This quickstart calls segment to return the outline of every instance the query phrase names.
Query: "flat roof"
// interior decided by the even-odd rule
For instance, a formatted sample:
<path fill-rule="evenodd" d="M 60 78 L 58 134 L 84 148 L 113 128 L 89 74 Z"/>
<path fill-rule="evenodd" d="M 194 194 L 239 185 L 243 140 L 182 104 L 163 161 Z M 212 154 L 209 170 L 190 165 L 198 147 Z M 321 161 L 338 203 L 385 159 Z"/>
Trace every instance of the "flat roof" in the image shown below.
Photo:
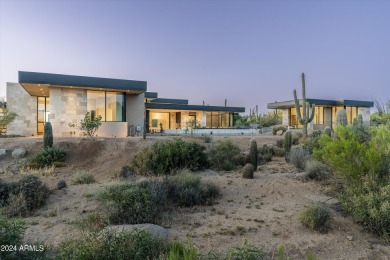
<path fill-rule="evenodd" d="M 134 94 L 139 94 L 145 92 L 147 89 L 147 82 L 145 81 L 128 80 L 120 79 L 106 78 L 82 76 L 58 74 L 44 73 L 36 72 L 18 71 L 19 83 L 32 95 L 36 95 L 42 87 L 69 87 L 91 89 L 119 91 L 128 92 Z"/>
<path fill-rule="evenodd" d="M 163 98 L 156 98 L 151 100 L 147 102 L 152 103 L 156 103 L 173 104 L 179 104 L 188 105 L 188 100 L 184 99 L 179 99 Z"/>
<path fill-rule="evenodd" d="M 229 112 L 241 113 L 245 112 L 245 107 L 233 107 L 215 106 L 195 105 L 176 104 L 156 103 L 145 103 L 145 107 L 148 109 L 160 109 L 181 110 L 187 110 L 208 111 Z"/>
<path fill-rule="evenodd" d="M 156 92 L 145 92 L 145 98 L 149 98 L 148 99 L 150 98 L 154 99 L 158 97 L 158 93 Z"/>
<path fill-rule="evenodd" d="M 369 101 L 347 100 L 332 100 L 316 99 L 312 99 L 308 98 L 305 100 L 311 104 L 314 104 L 320 106 L 348 106 L 369 107 L 373 107 L 375 102 Z M 290 100 L 288 101 L 277 102 L 269 103 L 267 104 L 267 108 L 270 109 L 283 109 L 290 108 L 295 106 L 295 102 L 294 100 Z M 302 101 L 302 99 L 300 99 L 300 104 Z"/>

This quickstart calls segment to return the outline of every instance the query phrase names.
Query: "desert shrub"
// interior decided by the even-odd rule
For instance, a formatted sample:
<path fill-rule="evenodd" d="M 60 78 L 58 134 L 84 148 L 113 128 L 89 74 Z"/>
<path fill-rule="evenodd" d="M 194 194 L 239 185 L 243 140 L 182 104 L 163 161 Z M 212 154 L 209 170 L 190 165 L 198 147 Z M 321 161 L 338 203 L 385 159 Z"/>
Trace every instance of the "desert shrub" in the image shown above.
<path fill-rule="evenodd" d="M 263 249 L 259 248 L 258 248 L 250 243 L 246 240 L 245 241 L 243 245 L 244 246 L 229 249 L 228 253 L 226 257 L 226 260 L 243 260 L 241 259 L 250 260 L 256 260 L 267 259 L 266 254 Z"/>
<path fill-rule="evenodd" d="M 274 136 L 275 135 L 276 135 L 278 131 L 282 131 L 282 134 L 286 132 L 287 130 L 286 126 L 282 125 L 277 125 L 275 126 L 274 126 L 272 130 Z"/>
<path fill-rule="evenodd" d="M 4 245 L 11 245 L 20 244 L 24 235 L 25 225 L 24 221 L 16 219 L 10 220 L 8 220 L 0 211 L 0 240 L 3 246 Z M 2 249 L 0 252 L 0 256 L 2 256 L 3 251 Z"/>
<path fill-rule="evenodd" d="M 309 151 L 305 149 L 302 145 L 295 145 L 291 147 L 291 150 L 289 154 L 289 162 L 295 166 L 299 169 L 302 170 L 305 168 L 306 161 L 308 160 L 309 156 Z"/>
<path fill-rule="evenodd" d="M 168 179 L 169 190 L 168 197 L 171 200 L 176 204 L 180 206 L 189 207 L 196 205 L 211 205 L 215 199 L 219 196 L 220 192 L 218 187 L 212 183 L 201 183 L 201 177 L 187 170 L 181 170 L 174 176 Z"/>
<path fill-rule="evenodd" d="M 385 185 L 378 182 L 367 179 L 363 181 L 361 185 L 349 185 L 345 187 L 340 197 L 342 207 L 353 216 L 356 221 L 360 223 L 373 232 L 387 239 L 390 239 L 390 183 L 388 179 Z"/>
<path fill-rule="evenodd" d="M 292 131 L 292 145 L 296 145 L 299 144 L 301 138 L 303 138 L 303 136 L 302 132 L 298 131 Z"/>
<path fill-rule="evenodd" d="M 259 159 L 258 157 L 258 159 L 261 164 L 263 164 L 272 160 L 273 153 L 273 149 L 267 145 L 265 143 L 264 145 L 258 148 Z"/>
<path fill-rule="evenodd" d="M 5 205 L 8 200 L 11 189 L 10 184 L 6 182 L 1 179 L 0 180 L 0 207 L 4 205 Z"/>
<path fill-rule="evenodd" d="M 71 183 L 72 185 L 83 184 L 91 184 L 97 182 L 92 174 L 85 171 L 78 171 L 72 176 Z"/>
<path fill-rule="evenodd" d="M 59 259 L 73 259 L 77 260 L 92 259 L 100 260 L 113 259 L 132 259 L 136 260 L 153 259 L 158 259 L 159 256 L 166 253 L 166 246 L 163 240 L 152 235 L 145 231 L 137 231 L 129 233 L 125 232 L 117 233 L 106 231 L 98 233 L 96 232 L 89 233 L 86 237 L 79 239 L 69 240 L 65 242 L 60 246 Z"/>
<path fill-rule="evenodd" d="M 163 259 L 170 260 L 184 259 L 191 260 L 199 259 L 200 257 L 198 251 L 193 245 L 194 244 L 190 243 L 185 244 L 179 241 L 173 241 L 168 244 L 167 252 L 165 256 L 161 258 Z"/>
<path fill-rule="evenodd" d="M 247 164 L 243 167 L 242 172 L 243 178 L 252 179 L 253 179 L 254 169 L 253 165 L 249 163 Z"/>
<path fill-rule="evenodd" d="M 0 212 L 0 242 L 2 246 L 8 246 L 9 249 L 11 246 L 13 250 L 0 250 L 0 259 L 8 259 L 13 260 L 26 259 L 46 259 L 45 255 L 46 253 L 45 247 L 40 243 L 43 247 L 43 252 L 35 251 L 23 251 L 19 250 L 21 245 L 28 244 L 31 243 L 23 243 L 23 239 L 24 233 L 26 226 L 24 221 L 17 219 L 9 220 Z"/>
<path fill-rule="evenodd" d="M 28 216 L 29 213 L 38 208 L 46 202 L 46 198 L 48 197 L 49 191 L 45 184 L 37 177 L 32 175 L 27 175 L 20 180 L 16 183 L 10 184 L 11 190 L 10 188 L 9 196 L 4 209 L 4 213 L 9 216 Z"/>
<path fill-rule="evenodd" d="M 307 161 L 305 166 L 305 170 L 307 173 L 309 178 L 312 179 L 319 180 L 323 180 L 329 177 L 330 175 L 330 170 L 328 166 L 316 160 L 311 160 Z"/>
<path fill-rule="evenodd" d="M 207 143 L 211 143 L 212 141 L 212 136 L 207 134 L 205 134 L 204 137 L 204 142 Z"/>
<path fill-rule="evenodd" d="M 74 224 L 74 225 L 84 231 L 92 231 L 92 232 L 96 231 L 96 232 L 100 231 L 105 227 L 109 225 L 108 221 L 106 217 L 104 214 L 98 213 L 92 213 L 72 223 Z"/>
<path fill-rule="evenodd" d="M 48 147 L 45 149 L 40 150 L 32 159 L 30 163 L 29 167 L 34 168 L 38 168 L 52 165 L 56 162 L 64 162 L 66 157 L 66 153 L 62 148 L 53 146 L 54 147 Z"/>
<path fill-rule="evenodd" d="M 80 121 L 80 125 L 70 123 L 68 127 L 76 128 L 80 130 L 84 136 L 86 136 L 91 140 L 93 140 L 96 132 L 101 125 L 102 116 L 100 115 L 94 117 L 88 112 L 87 112 L 83 119 Z"/>
<path fill-rule="evenodd" d="M 321 232 L 319 233 L 324 233 L 328 231 L 330 227 L 330 223 L 332 219 L 332 215 L 329 209 L 326 207 L 322 205 L 318 204 L 310 207 L 300 212 L 299 217 L 299 221 L 304 225 L 309 228 Z"/>
<path fill-rule="evenodd" d="M 282 138 L 281 140 L 277 140 L 276 142 L 276 146 L 279 148 L 283 148 L 284 146 L 284 141 Z"/>
<path fill-rule="evenodd" d="M 67 188 L 67 184 L 65 180 L 59 180 L 57 184 L 57 189 L 60 190 L 66 188 Z"/>
<path fill-rule="evenodd" d="M 272 147 L 272 154 L 278 157 L 283 157 L 285 154 L 285 150 L 284 148 L 274 147 L 276 146 Z"/>
<path fill-rule="evenodd" d="M 228 139 L 224 139 L 215 143 L 208 152 L 209 157 L 213 168 L 220 170 L 224 170 L 229 171 L 235 169 L 237 165 L 242 165 L 244 160 L 244 156 L 242 155 L 240 150 L 237 145 L 233 144 L 232 140 Z"/>
<path fill-rule="evenodd" d="M 55 163 L 54 161 L 52 165 L 54 165 L 56 167 L 61 168 L 59 167 L 63 167 L 66 165 L 64 164 L 66 163 L 62 162 L 55 161 Z"/>
<path fill-rule="evenodd" d="M 136 174 L 146 175 L 153 174 L 158 175 L 165 174 L 169 174 L 177 169 L 187 168 L 191 170 L 203 170 L 209 166 L 209 162 L 204 151 L 205 147 L 194 142 L 184 142 L 182 139 L 178 138 L 173 141 L 165 142 L 156 142 L 150 147 L 144 149 L 137 153 L 132 161 L 131 168 Z"/>
<path fill-rule="evenodd" d="M 157 217 L 163 205 L 156 203 L 160 198 L 152 197 L 157 195 L 153 194 L 149 188 L 144 186 L 133 183 L 122 183 L 107 187 L 97 195 L 97 198 L 103 205 L 104 210 L 110 223 L 115 224 L 130 224 L 151 223 L 155 223 Z"/>

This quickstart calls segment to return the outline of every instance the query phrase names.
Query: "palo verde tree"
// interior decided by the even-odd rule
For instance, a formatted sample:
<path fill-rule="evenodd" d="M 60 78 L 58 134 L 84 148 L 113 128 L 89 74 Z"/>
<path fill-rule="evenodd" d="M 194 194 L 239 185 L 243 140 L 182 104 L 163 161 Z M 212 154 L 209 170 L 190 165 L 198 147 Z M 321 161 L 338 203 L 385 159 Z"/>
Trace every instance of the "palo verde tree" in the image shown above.
<path fill-rule="evenodd" d="M 80 121 L 80 125 L 73 124 L 69 124 L 70 127 L 75 127 L 82 131 L 83 135 L 88 137 L 92 141 L 94 137 L 96 132 L 101 125 L 102 123 L 101 121 L 103 116 L 99 115 L 93 119 L 91 115 L 88 111 L 84 117 L 85 118 Z"/>
<path fill-rule="evenodd" d="M 303 72 L 301 76 L 302 78 L 302 113 L 301 115 L 300 106 L 300 102 L 298 98 L 297 99 L 296 89 L 294 89 L 293 94 L 294 94 L 295 106 L 297 113 L 297 115 L 299 122 L 303 127 L 303 135 L 307 137 L 307 125 L 313 120 L 315 113 L 315 104 L 312 104 L 311 115 L 310 114 L 310 106 L 309 102 L 306 101 L 305 78 L 305 76 Z"/>

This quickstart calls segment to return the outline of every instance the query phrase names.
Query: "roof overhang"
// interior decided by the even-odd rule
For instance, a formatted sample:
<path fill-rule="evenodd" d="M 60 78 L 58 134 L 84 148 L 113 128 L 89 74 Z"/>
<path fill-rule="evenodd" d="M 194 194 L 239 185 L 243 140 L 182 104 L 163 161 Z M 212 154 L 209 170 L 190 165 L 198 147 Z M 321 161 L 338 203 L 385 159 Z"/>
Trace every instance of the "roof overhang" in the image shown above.
<path fill-rule="evenodd" d="M 139 81 L 118 79 L 104 78 L 80 76 L 43 73 L 33 72 L 19 71 L 19 82 L 31 96 L 49 96 L 49 88 L 74 88 L 78 89 L 101 90 L 108 91 L 125 92 L 131 94 L 140 94 L 145 92 L 147 88 L 147 81 Z"/>
<path fill-rule="evenodd" d="M 177 110 L 186 110 L 207 111 L 228 112 L 238 113 L 242 113 L 245 112 L 245 107 L 230 107 L 214 106 L 194 105 L 173 104 L 152 103 L 145 103 L 145 107 L 148 109 L 156 109 Z"/>
<path fill-rule="evenodd" d="M 151 103 L 155 103 L 172 104 L 177 104 L 188 105 L 188 100 L 182 99 L 178 99 L 162 98 L 156 98 L 149 101 Z"/>
<path fill-rule="evenodd" d="M 368 101 L 346 100 L 333 100 L 315 99 L 311 99 L 309 98 L 305 100 L 310 104 L 314 104 L 317 106 L 347 106 L 368 107 L 373 107 L 374 105 L 372 101 Z M 267 104 L 267 108 L 270 109 L 286 109 L 290 108 L 295 107 L 295 101 L 293 100 L 289 100 L 291 101 L 286 101 L 270 103 Z M 298 101 L 302 104 L 302 98 Z"/>

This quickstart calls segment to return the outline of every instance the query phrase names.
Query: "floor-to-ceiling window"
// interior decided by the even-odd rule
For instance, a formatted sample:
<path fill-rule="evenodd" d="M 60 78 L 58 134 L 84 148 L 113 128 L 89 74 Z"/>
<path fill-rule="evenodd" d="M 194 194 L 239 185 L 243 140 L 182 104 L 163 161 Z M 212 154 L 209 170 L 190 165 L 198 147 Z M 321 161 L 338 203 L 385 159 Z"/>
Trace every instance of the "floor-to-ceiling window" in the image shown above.
<path fill-rule="evenodd" d="M 50 112 L 49 113 L 50 98 L 48 97 L 37 97 L 37 132 L 38 134 L 42 134 L 44 130 L 44 124 L 49 121 L 48 119 Z"/>
<path fill-rule="evenodd" d="M 302 126 L 299 122 L 297 115 L 297 112 L 295 107 L 291 108 L 290 109 L 290 126 L 296 127 L 298 128 L 302 128 Z M 302 116 L 302 106 L 300 109 L 301 114 Z"/>
<path fill-rule="evenodd" d="M 161 130 L 161 126 L 163 130 L 170 129 L 170 116 L 169 112 L 149 112 L 149 128 L 151 132 L 158 132 Z"/>
<path fill-rule="evenodd" d="M 324 124 L 324 107 L 318 106 L 320 107 L 315 107 L 315 111 L 314 124 L 322 124 L 320 125 Z"/>
<path fill-rule="evenodd" d="M 347 116 L 348 122 L 348 124 L 352 124 L 354 118 L 356 118 L 358 113 L 357 111 L 358 109 L 357 107 L 353 107 L 347 106 L 346 109 Z"/>
<path fill-rule="evenodd" d="M 232 114 L 233 113 L 225 112 L 206 112 L 206 127 L 209 128 L 225 128 L 229 127 L 233 125 Z"/>
<path fill-rule="evenodd" d="M 120 92 L 93 91 L 87 90 L 87 110 L 91 115 L 92 118 L 96 118 L 98 116 L 102 116 L 102 121 L 113 122 L 125 122 L 125 94 Z"/>

